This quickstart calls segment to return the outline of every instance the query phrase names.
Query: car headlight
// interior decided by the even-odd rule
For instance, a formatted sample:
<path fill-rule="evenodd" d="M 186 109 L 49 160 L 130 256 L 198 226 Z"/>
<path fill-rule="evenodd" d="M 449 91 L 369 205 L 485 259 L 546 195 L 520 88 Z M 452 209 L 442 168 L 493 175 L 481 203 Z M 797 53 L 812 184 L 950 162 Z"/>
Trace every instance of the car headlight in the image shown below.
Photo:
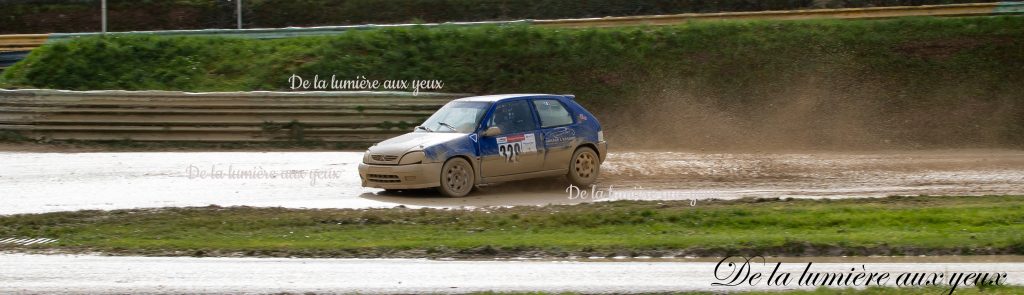
<path fill-rule="evenodd" d="M 371 152 L 367 151 L 363 153 L 365 154 L 364 155 L 362 161 L 365 164 L 369 164 L 371 157 L 370 158 L 370 153 Z"/>
<path fill-rule="evenodd" d="M 424 152 L 420 151 L 410 152 L 405 154 L 400 160 L 399 165 L 417 164 L 422 162 L 425 158 Z"/>

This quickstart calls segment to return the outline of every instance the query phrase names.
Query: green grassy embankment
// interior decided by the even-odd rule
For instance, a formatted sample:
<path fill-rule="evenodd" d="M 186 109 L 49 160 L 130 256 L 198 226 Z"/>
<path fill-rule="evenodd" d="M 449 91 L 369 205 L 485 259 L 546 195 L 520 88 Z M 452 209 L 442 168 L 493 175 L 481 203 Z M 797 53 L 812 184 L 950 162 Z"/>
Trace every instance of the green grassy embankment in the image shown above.
<path fill-rule="evenodd" d="M 575 1 L 519 0 L 251 0 L 243 4 L 244 25 L 249 28 L 331 25 L 502 20 L 572 18 L 705 12 L 777 10 L 819 8 L 842 8 L 991 2 L 987 0 L 782 0 L 756 1 L 741 0 L 687 1 L 641 0 L 629 1 L 607 0 Z M 108 0 L 109 14 L 109 26 L 112 31 L 127 31 L 180 29 L 235 28 L 235 3 L 229 1 L 183 0 L 146 1 L 128 0 Z M 100 31 L 99 4 L 91 0 L 0 0 L 0 34 Z"/>
<path fill-rule="evenodd" d="M 943 255 L 1024 254 L 1024 196 L 991 196 L 983 197 L 893 197 L 877 199 L 826 200 L 752 200 L 700 202 L 692 208 L 688 202 L 646 202 L 624 201 L 561 206 L 494 208 L 484 210 L 394 209 L 347 209 L 309 210 L 270 208 L 218 207 L 66 212 L 26 215 L 0 216 L 0 237 L 44 237 L 61 239 L 58 243 L 28 246 L 2 246 L 7 249 L 150 255 L 352 257 L 448 257 L 471 258 L 508 257 L 673 256 L 774 255 L 797 256 L 878 255 Z"/>
<path fill-rule="evenodd" d="M 637 147 L 722 148 L 867 148 L 1024 147 L 1024 85 L 1016 77 L 1024 77 L 1024 16 L 951 18 L 907 18 L 879 20 L 759 21 L 695 22 L 677 26 L 600 29 L 555 29 L 524 26 L 456 28 L 412 28 L 354 31 L 335 36 L 258 40 L 211 37 L 123 36 L 84 39 L 46 45 L 3 73 L 0 86 L 69 89 L 155 89 L 200 91 L 289 89 L 288 79 L 293 73 L 306 78 L 335 75 L 340 79 L 401 80 L 444 80 L 443 92 L 484 93 L 523 92 L 573 93 L 603 121 L 611 139 Z"/>

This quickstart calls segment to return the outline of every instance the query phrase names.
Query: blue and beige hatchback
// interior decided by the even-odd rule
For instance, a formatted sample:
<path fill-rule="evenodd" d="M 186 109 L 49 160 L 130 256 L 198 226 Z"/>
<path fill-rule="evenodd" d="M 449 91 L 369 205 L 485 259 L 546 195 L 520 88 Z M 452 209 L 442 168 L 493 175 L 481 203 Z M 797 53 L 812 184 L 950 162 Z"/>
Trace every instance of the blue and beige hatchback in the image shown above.
<path fill-rule="evenodd" d="M 466 196 L 476 185 L 532 178 L 565 175 L 571 184 L 581 187 L 590 186 L 597 178 L 607 150 L 601 126 L 593 115 L 575 102 L 573 95 L 521 94 L 470 97 L 455 100 L 448 103 L 430 117 L 413 132 L 383 141 L 368 149 L 359 168 L 363 186 L 391 190 L 437 188 L 442 194 L 453 197 Z"/>

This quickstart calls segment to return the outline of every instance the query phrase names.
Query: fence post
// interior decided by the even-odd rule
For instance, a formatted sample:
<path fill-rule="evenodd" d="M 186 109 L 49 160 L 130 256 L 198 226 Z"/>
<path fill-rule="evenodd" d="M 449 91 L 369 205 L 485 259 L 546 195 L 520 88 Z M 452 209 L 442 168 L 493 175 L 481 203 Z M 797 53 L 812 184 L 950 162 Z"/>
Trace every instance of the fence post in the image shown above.
<path fill-rule="evenodd" d="M 242 0 L 236 0 L 237 2 L 237 29 L 242 29 L 242 24 L 243 20 L 242 13 Z"/>
<path fill-rule="evenodd" d="M 107 0 L 101 0 L 101 28 L 102 34 L 106 34 L 107 32 Z"/>

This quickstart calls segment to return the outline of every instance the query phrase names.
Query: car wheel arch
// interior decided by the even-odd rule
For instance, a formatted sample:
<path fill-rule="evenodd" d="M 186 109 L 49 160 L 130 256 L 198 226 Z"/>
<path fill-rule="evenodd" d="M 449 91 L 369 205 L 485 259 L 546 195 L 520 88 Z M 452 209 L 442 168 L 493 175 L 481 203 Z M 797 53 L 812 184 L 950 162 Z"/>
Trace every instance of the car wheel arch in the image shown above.
<path fill-rule="evenodd" d="M 584 143 L 577 145 L 577 147 L 573 150 L 573 154 L 574 153 L 580 149 L 586 147 L 591 149 L 597 156 L 599 160 L 603 161 L 605 155 L 602 155 L 596 145 L 592 143 L 586 142 L 588 143 Z"/>

